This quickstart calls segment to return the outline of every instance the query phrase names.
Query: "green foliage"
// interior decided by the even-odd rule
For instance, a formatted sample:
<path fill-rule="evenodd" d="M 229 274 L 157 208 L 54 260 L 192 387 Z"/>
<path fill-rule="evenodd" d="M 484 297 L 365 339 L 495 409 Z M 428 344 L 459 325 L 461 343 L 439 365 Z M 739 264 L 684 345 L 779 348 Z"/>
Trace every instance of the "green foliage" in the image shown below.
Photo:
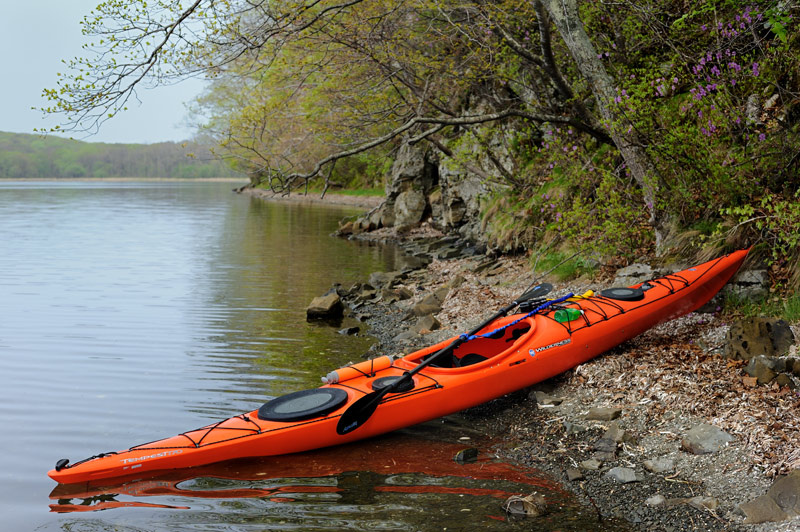
<path fill-rule="evenodd" d="M 179 144 L 170 142 L 148 145 L 90 143 L 62 138 L 0 132 L 0 178 L 19 178 L 42 177 L 50 178 L 119 177 L 158 177 L 191 178 L 233 177 L 238 175 L 222 162 L 211 158 L 209 148 L 195 143 Z M 187 156 L 191 153 L 198 154 L 209 153 L 205 160 Z"/>
<path fill-rule="evenodd" d="M 738 315 L 746 317 L 772 317 L 781 318 L 791 323 L 795 323 L 800 322 L 800 294 L 793 293 L 786 295 L 775 295 L 769 296 L 760 300 L 755 300 L 748 298 L 743 298 L 733 293 L 726 296 L 723 308 L 723 312 L 730 315 Z"/>
<path fill-rule="evenodd" d="M 766 11 L 767 17 L 767 22 L 765 25 L 769 30 L 785 44 L 788 42 L 787 35 L 787 30 L 791 20 L 791 15 L 783 10 L 787 8 L 787 5 L 772 7 Z"/>
<path fill-rule="evenodd" d="M 792 196 L 783 196 L 767 191 L 759 198 L 754 198 L 754 202 L 735 206 L 726 207 L 720 210 L 728 219 L 728 226 L 721 226 L 710 238 L 714 240 L 724 236 L 735 237 L 737 232 L 741 232 L 750 240 L 764 244 L 767 263 L 783 273 L 790 285 L 794 287 L 800 285 L 800 212 L 800 191 L 795 192 Z"/>
<path fill-rule="evenodd" d="M 574 279 L 584 276 L 592 276 L 595 272 L 596 268 L 595 263 L 588 261 L 582 256 L 575 256 L 573 251 L 559 251 L 549 252 L 540 257 L 535 254 L 531 257 L 532 265 L 536 267 L 537 272 L 548 272 L 560 281 L 565 281 Z"/>
<path fill-rule="evenodd" d="M 800 114 L 795 96 L 800 88 L 797 55 L 792 52 L 800 43 L 788 10 L 780 12 L 774 2 L 745 3 L 727 0 L 696 3 L 685 13 L 683 3 L 654 1 L 638 3 L 635 9 L 621 5 L 610 14 L 602 2 L 584 2 L 581 13 L 605 67 L 618 84 L 615 106 L 621 121 L 608 127 L 635 129 L 661 176 L 654 205 L 646 203 L 642 188 L 632 180 L 618 151 L 612 146 L 597 145 L 575 130 L 545 124 L 526 134 L 523 127 L 512 144 L 512 153 L 525 168 L 512 188 L 490 202 L 486 224 L 499 247 L 537 246 L 560 237 L 576 248 L 589 241 L 601 255 L 629 259 L 653 249 L 651 216 L 655 209 L 666 214 L 678 230 L 696 231 L 707 238 L 693 238 L 696 245 L 713 241 L 733 229 L 737 237 L 728 240 L 728 246 L 743 246 L 765 241 L 771 262 L 792 287 L 800 285 L 800 217 L 800 165 L 796 164 L 800 146 Z M 545 204 L 538 198 L 556 187 L 559 201 Z M 653 34 L 653 27 L 666 29 Z"/>

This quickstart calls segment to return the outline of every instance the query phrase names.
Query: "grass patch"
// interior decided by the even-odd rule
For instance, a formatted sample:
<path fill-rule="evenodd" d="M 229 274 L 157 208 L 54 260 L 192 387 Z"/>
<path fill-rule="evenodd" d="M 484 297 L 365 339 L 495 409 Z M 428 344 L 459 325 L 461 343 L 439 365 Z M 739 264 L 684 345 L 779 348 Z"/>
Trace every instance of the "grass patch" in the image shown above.
<path fill-rule="evenodd" d="M 783 318 L 789 322 L 792 323 L 800 322 L 800 295 L 794 294 L 786 299 L 783 303 Z"/>
<path fill-rule="evenodd" d="M 594 276 L 596 269 L 595 265 L 582 257 L 576 256 L 570 259 L 571 252 L 556 251 L 543 256 L 538 261 L 535 268 L 541 273 L 547 272 L 559 281 L 564 281 L 574 279 L 583 276 Z M 536 261 L 535 254 L 532 261 Z"/>
<path fill-rule="evenodd" d="M 784 297 L 778 296 L 771 296 L 761 300 L 754 300 L 742 297 L 736 294 L 731 293 L 726 296 L 723 309 L 725 313 L 745 317 L 771 317 L 783 319 L 790 323 L 795 323 L 800 322 L 800 295 L 796 294 L 792 294 Z"/>

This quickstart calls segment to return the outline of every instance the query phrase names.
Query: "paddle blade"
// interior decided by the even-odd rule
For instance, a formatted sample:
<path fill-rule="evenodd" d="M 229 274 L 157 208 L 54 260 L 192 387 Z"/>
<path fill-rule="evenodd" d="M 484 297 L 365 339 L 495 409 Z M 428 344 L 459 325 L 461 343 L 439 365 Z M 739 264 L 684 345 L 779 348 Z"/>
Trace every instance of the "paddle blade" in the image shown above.
<path fill-rule="evenodd" d="M 356 401 L 343 413 L 338 422 L 336 430 L 339 435 L 345 435 L 355 430 L 365 423 L 370 418 L 377 408 L 378 404 L 388 388 L 386 388 L 380 391 L 369 393 Z"/>
<path fill-rule="evenodd" d="M 546 295 L 552 291 L 553 287 L 550 283 L 542 283 L 525 293 L 516 300 L 517 303 L 522 303 L 522 302 L 537 298 L 540 298 Z"/>

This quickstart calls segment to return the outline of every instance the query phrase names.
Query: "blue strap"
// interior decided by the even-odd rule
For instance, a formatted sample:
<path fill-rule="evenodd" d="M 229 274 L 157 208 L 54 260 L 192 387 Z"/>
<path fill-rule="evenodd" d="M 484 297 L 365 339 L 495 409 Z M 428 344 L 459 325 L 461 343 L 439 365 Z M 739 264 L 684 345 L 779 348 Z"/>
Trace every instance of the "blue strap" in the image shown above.
<path fill-rule="evenodd" d="M 548 301 L 521 317 L 499 328 L 487 333 L 474 335 L 463 334 L 459 336 L 465 341 L 481 338 L 487 338 L 505 330 L 507 328 L 513 326 L 527 318 L 553 305 L 564 301 L 574 296 L 573 292 L 557 299 Z"/>

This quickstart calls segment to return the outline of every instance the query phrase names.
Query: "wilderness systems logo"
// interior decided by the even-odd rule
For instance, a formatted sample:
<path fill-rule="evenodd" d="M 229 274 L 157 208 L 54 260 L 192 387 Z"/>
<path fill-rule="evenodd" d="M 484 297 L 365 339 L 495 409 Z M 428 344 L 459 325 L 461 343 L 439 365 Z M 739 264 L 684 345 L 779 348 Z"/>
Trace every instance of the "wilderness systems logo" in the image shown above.
<path fill-rule="evenodd" d="M 161 458 L 181 454 L 184 450 L 170 450 L 157 453 L 150 455 L 133 458 L 127 458 L 120 460 L 124 464 L 130 464 L 138 462 L 152 459 L 157 458 Z"/>
<path fill-rule="evenodd" d="M 567 338 L 567 339 L 551 344 L 533 349 L 530 349 L 529 352 L 530 356 L 534 356 L 540 352 L 553 348 L 569 344 L 571 343 L 571 338 Z"/>

